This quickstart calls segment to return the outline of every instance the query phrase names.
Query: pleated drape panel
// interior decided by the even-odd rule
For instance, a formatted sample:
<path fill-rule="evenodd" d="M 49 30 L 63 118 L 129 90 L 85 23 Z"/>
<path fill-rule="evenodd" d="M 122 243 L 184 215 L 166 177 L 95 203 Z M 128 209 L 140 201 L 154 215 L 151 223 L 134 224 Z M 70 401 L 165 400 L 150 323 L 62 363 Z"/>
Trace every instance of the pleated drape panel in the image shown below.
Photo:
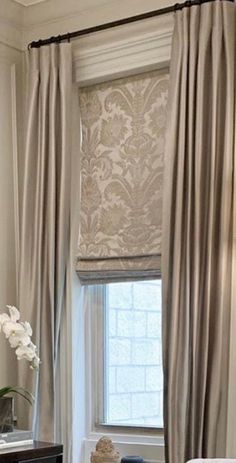
<path fill-rule="evenodd" d="M 232 263 L 233 184 L 235 148 L 235 52 L 235 5 L 226 1 L 218 1 L 195 6 L 176 12 L 171 61 L 168 120 L 165 155 L 163 235 L 162 250 L 163 302 L 164 398 L 164 421 L 166 448 L 166 463 L 183 463 L 192 458 L 225 456 L 226 438 L 227 388 L 229 345 L 231 267 Z"/>
<path fill-rule="evenodd" d="M 156 277 L 160 275 L 161 259 L 161 238 L 164 140 L 166 121 L 166 110 L 168 79 L 168 70 L 163 70 L 117 80 L 80 90 L 80 103 L 83 133 L 81 169 L 81 211 L 77 258 L 77 271 L 82 282 L 89 283 Z"/>
<path fill-rule="evenodd" d="M 71 162 L 72 140 L 72 60 L 70 44 L 53 45 L 37 49 L 31 49 L 28 53 L 28 73 L 27 90 L 28 96 L 26 138 L 22 211 L 22 223 L 20 241 L 20 268 L 19 291 L 20 307 L 25 314 L 25 318 L 31 321 L 34 331 L 34 337 L 39 349 L 41 361 L 36 387 L 35 420 L 37 437 L 46 441 L 55 440 L 55 379 L 57 375 L 61 313 L 65 305 L 65 293 L 70 245 L 71 229 Z M 32 390 L 33 377 L 24 371 L 20 372 L 22 384 Z M 27 410 L 22 407 L 18 413 L 20 422 L 28 426 Z"/>

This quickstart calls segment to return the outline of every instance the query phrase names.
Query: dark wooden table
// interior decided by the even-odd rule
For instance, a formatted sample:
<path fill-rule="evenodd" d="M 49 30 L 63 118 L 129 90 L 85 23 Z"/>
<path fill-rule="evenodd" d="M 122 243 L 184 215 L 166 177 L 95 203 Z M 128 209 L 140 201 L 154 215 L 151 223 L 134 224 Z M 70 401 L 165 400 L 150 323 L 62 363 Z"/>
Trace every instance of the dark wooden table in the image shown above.
<path fill-rule="evenodd" d="M 55 444 L 43 442 L 34 441 L 32 445 L 21 446 L 4 449 L 0 450 L 0 463 L 63 463 L 63 449 L 62 445 Z"/>

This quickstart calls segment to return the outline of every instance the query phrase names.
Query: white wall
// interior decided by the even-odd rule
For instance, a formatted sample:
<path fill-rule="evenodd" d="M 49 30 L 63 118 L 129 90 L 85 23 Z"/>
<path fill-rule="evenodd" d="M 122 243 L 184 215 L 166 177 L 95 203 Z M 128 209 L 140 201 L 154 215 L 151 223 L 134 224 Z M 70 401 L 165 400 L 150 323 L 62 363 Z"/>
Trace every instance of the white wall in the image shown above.
<path fill-rule="evenodd" d="M 19 120 L 16 110 L 17 105 L 20 109 L 21 85 L 21 73 L 22 53 L 15 48 L 15 43 L 18 43 L 20 31 L 17 29 L 16 24 L 20 17 L 20 10 L 18 5 L 14 4 L 9 0 L 1 0 L 0 21 L 0 312 L 5 311 L 5 304 L 15 305 L 17 298 L 17 273 L 18 251 L 18 237 L 17 200 L 18 196 L 17 175 L 17 160 L 20 144 L 20 133 L 17 133 L 17 123 Z M 16 384 L 16 361 L 14 356 L 2 334 L 0 334 L 0 387 L 9 384 Z"/>

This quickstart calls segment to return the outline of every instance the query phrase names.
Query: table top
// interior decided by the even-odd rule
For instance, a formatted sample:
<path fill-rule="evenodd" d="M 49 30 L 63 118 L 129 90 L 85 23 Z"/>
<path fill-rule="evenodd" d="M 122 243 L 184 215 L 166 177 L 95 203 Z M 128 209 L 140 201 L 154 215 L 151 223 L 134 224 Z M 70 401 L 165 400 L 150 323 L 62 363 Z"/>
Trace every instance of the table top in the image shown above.
<path fill-rule="evenodd" d="M 63 450 L 63 446 L 60 444 L 37 441 L 34 441 L 33 444 L 16 446 L 17 447 L 11 447 L 0 450 L 0 463 L 1 461 L 1 455 L 8 455 L 15 458 L 15 459 L 20 458 L 31 458 L 45 456 L 51 456 L 58 455 L 62 454 Z"/>

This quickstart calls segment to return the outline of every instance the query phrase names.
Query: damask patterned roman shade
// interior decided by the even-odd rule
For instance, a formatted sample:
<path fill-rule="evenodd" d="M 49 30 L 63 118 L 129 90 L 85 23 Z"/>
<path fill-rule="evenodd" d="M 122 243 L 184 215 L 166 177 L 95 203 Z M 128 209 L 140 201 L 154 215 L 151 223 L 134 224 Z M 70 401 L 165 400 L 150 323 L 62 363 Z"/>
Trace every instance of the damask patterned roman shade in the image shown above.
<path fill-rule="evenodd" d="M 150 278 L 160 275 L 161 248 L 163 161 L 168 81 L 168 72 L 155 71 L 82 89 L 80 93 L 80 104 L 83 136 L 81 170 L 81 202 L 80 225 L 77 260 L 77 268 L 81 281 L 88 283 L 138 278 Z"/>

